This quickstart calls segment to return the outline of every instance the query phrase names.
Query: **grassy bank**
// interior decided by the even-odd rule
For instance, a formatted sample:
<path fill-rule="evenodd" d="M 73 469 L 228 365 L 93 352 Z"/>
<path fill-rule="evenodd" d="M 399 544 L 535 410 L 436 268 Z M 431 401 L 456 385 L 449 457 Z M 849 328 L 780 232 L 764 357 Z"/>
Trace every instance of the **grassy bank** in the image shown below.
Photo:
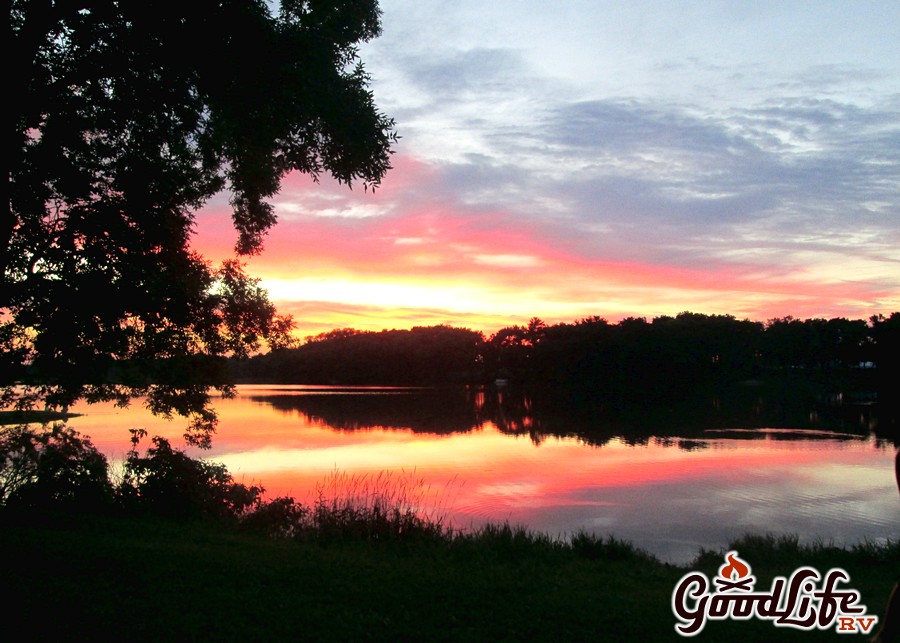
<path fill-rule="evenodd" d="M 263 489 L 236 483 L 223 465 L 190 458 L 157 437 L 143 455 L 137 452 L 138 432 L 120 479 L 112 480 L 104 457 L 83 437 L 63 426 L 39 433 L 23 428 L 2 431 L 0 478 L 0 579 L 10 591 L 3 601 L 6 640 L 247 641 L 678 641 L 671 605 L 672 591 L 688 569 L 667 565 L 619 540 L 578 533 L 565 542 L 507 526 L 490 526 L 463 533 L 446 524 L 440 511 L 420 513 L 431 490 L 413 476 L 349 476 L 337 471 L 317 487 L 317 499 L 307 506 L 289 498 L 263 499 Z M 773 576 L 788 576 L 799 566 L 845 569 L 871 615 L 880 615 L 900 569 L 900 543 L 842 549 L 826 546 L 801 547 L 795 538 L 748 537 L 731 545 L 752 568 L 760 591 L 769 589 Z M 774 628 L 769 622 L 757 620 L 710 622 L 695 641 L 847 641 L 832 630 L 811 632 Z M 691 568 L 716 576 L 725 552 L 702 552 Z M 11 634 L 10 624 L 19 623 L 24 633 Z"/>
<path fill-rule="evenodd" d="M 319 540 L 269 539 L 201 523 L 186 524 L 153 519 L 100 518 L 20 520 L 5 515 L 0 535 L 4 559 L 3 580 L 14 596 L 3 601 L 16 622 L 23 623 L 33 640 L 92 639 L 152 640 L 479 641 L 649 641 L 684 640 L 675 634 L 670 602 L 673 588 L 687 569 L 663 564 L 621 543 L 585 538 L 571 546 L 503 526 L 445 540 L 429 539 L 375 541 L 356 538 Z M 900 565 L 900 546 L 863 548 L 851 551 L 825 547 L 802 548 L 791 539 L 762 538 L 733 543 L 766 589 L 773 574 L 786 575 L 802 564 L 824 570 L 837 565 L 847 570 L 870 612 L 880 616 Z M 861 637 L 840 637 L 832 631 L 804 632 L 776 628 L 764 621 L 710 623 L 695 641 L 782 641 L 865 640 Z M 712 576 L 723 561 L 719 552 L 702 556 L 695 567 Z"/>

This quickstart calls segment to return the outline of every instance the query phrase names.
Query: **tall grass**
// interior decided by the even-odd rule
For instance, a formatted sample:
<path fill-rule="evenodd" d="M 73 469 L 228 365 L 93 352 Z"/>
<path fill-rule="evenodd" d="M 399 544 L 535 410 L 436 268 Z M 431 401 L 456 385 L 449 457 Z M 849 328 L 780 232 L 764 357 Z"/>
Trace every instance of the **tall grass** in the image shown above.
<path fill-rule="evenodd" d="M 746 534 L 730 542 L 726 549 L 714 550 L 702 549 L 691 566 L 713 573 L 722 563 L 724 551 L 736 550 L 744 560 L 751 561 L 758 567 L 765 567 L 779 573 L 789 573 L 800 564 L 812 565 L 822 569 L 854 563 L 873 565 L 884 565 L 900 570 L 900 541 L 891 539 L 882 542 L 866 541 L 848 546 L 842 546 L 818 539 L 804 544 L 796 534 Z"/>
<path fill-rule="evenodd" d="M 242 524 L 247 529 L 272 536 L 326 544 L 341 542 L 431 543 L 464 556 L 500 559 L 571 553 L 590 559 L 658 563 L 653 556 L 628 542 L 610 536 L 605 538 L 586 531 L 580 531 L 570 536 L 555 537 L 506 522 L 461 528 L 451 523 L 446 503 L 452 492 L 452 480 L 442 489 L 434 489 L 412 471 L 383 471 L 373 474 L 351 474 L 335 470 L 315 486 L 313 502 L 307 506 L 285 497 L 265 502 L 243 517 Z"/>
<path fill-rule="evenodd" d="M 441 496 L 413 472 L 382 471 L 376 474 L 350 474 L 335 470 L 315 486 L 315 501 L 309 506 L 298 503 L 292 498 L 279 498 L 263 503 L 243 517 L 242 524 L 247 529 L 278 537 L 288 537 L 325 543 L 336 541 L 407 541 L 412 540 L 445 542 L 453 537 L 453 532 L 441 503 Z"/>
<path fill-rule="evenodd" d="M 650 567 L 662 565 L 654 555 L 612 535 L 604 537 L 585 530 L 557 537 L 506 522 L 459 528 L 450 521 L 446 500 L 452 490 L 450 482 L 444 489 L 434 489 L 413 472 L 382 471 L 374 474 L 351 474 L 335 470 L 315 486 L 315 500 L 307 507 L 290 498 L 280 498 L 262 503 L 242 519 L 243 527 L 268 535 L 324 544 L 343 542 L 370 542 L 431 544 L 468 558 L 491 560 L 541 556 L 571 555 L 592 560 L 619 561 Z M 883 543 L 867 542 L 843 547 L 820 541 L 802 543 L 797 535 L 745 534 L 721 550 L 700 549 L 696 558 L 687 567 L 714 573 L 722 563 L 723 553 L 730 549 L 737 549 L 743 558 L 769 573 L 788 573 L 800 564 L 813 564 L 824 568 L 854 563 L 896 566 L 900 560 L 900 542 L 892 540 Z"/>
<path fill-rule="evenodd" d="M 309 526 L 320 540 L 346 539 L 381 540 L 445 540 L 453 534 L 445 511 L 435 504 L 431 487 L 412 472 L 381 471 L 374 475 L 334 471 L 323 481 L 317 484 L 315 491 L 316 499 L 309 515 Z"/>

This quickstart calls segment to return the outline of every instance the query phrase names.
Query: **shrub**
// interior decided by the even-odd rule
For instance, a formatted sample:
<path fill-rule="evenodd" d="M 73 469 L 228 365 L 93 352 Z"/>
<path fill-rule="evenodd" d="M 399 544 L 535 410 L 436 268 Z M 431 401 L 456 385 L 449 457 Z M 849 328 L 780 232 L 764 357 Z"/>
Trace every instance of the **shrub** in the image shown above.
<path fill-rule="evenodd" d="M 241 517 L 240 526 L 245 531 L 278 538 L 291 538 L 299 535 L 302 529 L 308 525 L 306 520 L 310 513 L 309 509 L 290 497 L 278 497 L 269 501 L 261 502 L 250 511 Z"/>
<path fill-rule="evenodd" d="M 157 436 L 152 438 L 153 446 L 147 449 L 147 457 L 140 457 L 137 452 L 137 443 L 147 433 L 141 429 L 132 431 L 134 449 L 130 452 L 125 465 L 125 476 L 121 487 L 122 497 L 125 504 L 156 515 L 172 518 L 183 519 L 214 518 L 235 520 L 257 503 L 264 490 L 261 486 L 247 486 L 235 482 L 225 465 L 191 458 L 182 451 L 173 449 L 167 439 Z"/>
<path fill-rule="evenodd" d="M 25 425 L 6 428 L 0 431 L 0 504 L 9 507 L 35 509 L 63 509 L 93 510 L 107 504 L 112 496 L 112 486 L 108 480 L 108 461 L 92 444 L 89 437 L 58 423 L 46 430 L 35 430 Z"/>

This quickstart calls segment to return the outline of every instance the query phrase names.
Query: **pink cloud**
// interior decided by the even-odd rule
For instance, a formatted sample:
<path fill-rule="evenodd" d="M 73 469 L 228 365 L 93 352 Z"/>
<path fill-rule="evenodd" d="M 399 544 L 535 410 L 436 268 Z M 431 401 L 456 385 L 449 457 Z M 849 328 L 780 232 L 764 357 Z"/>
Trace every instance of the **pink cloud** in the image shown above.
<path fill-rule="evenodd" d="M 594 314 L 613 320 L 632 315 L 649 317 L 689 310 L 707 313 L 726 313 L 760 320 L 783 315 L 866 317 L 877 312 L 876 305 L 898 301 L 892 288 L 820 278 L 807 267 L 772 266 L 710 258 L 695 266 L 615 260 L 589 254 L 579 242 L 559 233 L 559 222 L 528 219 L 502 209 L 478 210 L 452 200 L 438 199 L 435 168 L 408 156 L 399 155 L 383 186 L 373 193 L 347 189 L 328 179 L 317 185 L 299 173 L 288 176 L 275 203 L 280 221 L 267 238 L 264 253 L 247 259 L 249 273 L 268 280 L 335 279 L 362 284 L 401 284 L 434 292 L 428 303 L 411 299 L 379 306 L 370 301 L 299 301 L 283 296 L 278 303 L 283 312 L 292 312 L 301 323 L 301 336 L 340 326 L 367 328 L 449 323 L 489 331 L 539 315 L 547 321 L 568 321 Z M 212 260 L 230 257 L 235 237 L 227 203 L 221 198 L 199 212 L 195 247 Z M 442 288 L 470 291 L 484 307 L 464 309 L 448 300 L 446 306 L 437 300 Z M 607 248 L 615 251 L 615 239 L 608 239 Z"/>

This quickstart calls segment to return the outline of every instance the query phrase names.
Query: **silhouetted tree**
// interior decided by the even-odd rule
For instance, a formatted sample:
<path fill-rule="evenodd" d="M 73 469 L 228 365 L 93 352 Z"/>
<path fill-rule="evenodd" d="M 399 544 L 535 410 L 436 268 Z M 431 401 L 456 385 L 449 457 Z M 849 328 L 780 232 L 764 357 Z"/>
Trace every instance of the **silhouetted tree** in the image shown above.
<path fill-rule="evenodd" d="M 263 291 L 234 260 L 215 270 L 189 247 L 196 208 L 222 189 L 230 193 L 239 254 L 255 254 L 276 217 L 267 200 L 277 192 L 283 174 L 296 169 L 316 177 L 325 171 L 343 183 L 375 187 L 388 169 L 394 122 L 377 111 L 355 46 L 380 34 L 380 13 L 376 1 L 282 0 L 276 15 L 264 0 L 193 0 L 186 2 L 86 0 L 12 0 L 6 53 L 8 108 L 13 130 L 8 152 L 8 205 L 0 217 L 0 403 L 68 405 L 78 398 L 126 400 L 137 394 L 148 394 L 153 411 L 192 417 L 187 437 L 203 442 L 216 422 L 206 395 L 215 364 L 203 366 L 204 358 L 255 351 L 263 339 L 276 347 L 287 342 L 291 321 L 277 316 Z M 227 393 L 225 382 L 211 382 Z"/>
<path fill-rule="evenodd" d="M 26 426 L 7 427 L 0 434 L 0 505 L 20 509 L 48 509 L 54 507 L 83 511 L 101 508 L 111 500 L 114 491 L 108 479 L 108 465 L 105 457 L 94 447 L 89 438 L 63 425 L 56 425 L 45 431 L 35 430 Z"/>
<path fill-rule="evenodd" d="M 275 351 L 255 357 L 239 366 L 242 379 L 257 381 L 321 384 L 375 384 L 408 385 L 466 383 L 474 381 L 481 370 L 483 334 L 470 330 L 440 325 L 431 327 L 415 327 L 409 330 L 388 330 L 377 332 L 365 332 L 342 329 L 321 334 L 308 340 L 303 346 Z"/>
<path fill-rule="evenodd" d="M 900 408 L 900 396 L 896 396 L 896 384 L 900 376 L 900 312 L 895 312 L 887 317 L 882 315 L 874 316 L 870 319 L 872 325 L 871 334 L 873 341 L 872 354 L 877 368 L 879 384 L 886 392 L 890 391 L 889 395 L 884 395 L 884 401 L 891 403 L 895 409 Z"/>
<path fill-rule="evenodd" d="M 500 330 L 489 341 L 491 364 L 495 371 L 516 380 L 578 388 L 587 393 L 621 392 L 638 387 L 674 392 L 683 387 L 719 379 L 729 379 L 750 374 L 757 365 L 758 342 L 763 330 L 762 324 L 734 318 L 728 315 L 707 315 L 685 312 L 674 317 L 662 316 L 649 322 L 644 318 L 627 318 L 614 325 L 599 317 L 589 317 L 573 324 L 546 325 L 534 318 L 527 328 L 513 327 Z"/>
<path fill-rule="evenodd" d="M 153 515 L 182 519 L 210 518 L 215 519 L 233 519 L 257 504 L 264 490 L 259 486 L 247 486 L 236 482 L 223 464 L 191 458 L 182 451 L 173 449 L 167 440 L 158 436 L 152 438 L 153 446 L 148 448 L 145 456 L 139 456 L 136 446 L 145 435 L 144 430 L 132 430 L 133 448 L 125 462 L 125 478 L 119 490 L 120 501 L 128 508 L 142 510 Z"/>
<path fill-rule="evenodd" d="M 767 366 L 782 369 L 798 369 L 822 371 L 848 367 L 863 360 L 868 355 L 872 355 L 872 343 L 871 330 L 865 321 L 836 318 L 828 320 L 819 318 L 800 320 L 789 316 L 784 318 L 768 320 L 761 345 L 762 358 Z"/>

